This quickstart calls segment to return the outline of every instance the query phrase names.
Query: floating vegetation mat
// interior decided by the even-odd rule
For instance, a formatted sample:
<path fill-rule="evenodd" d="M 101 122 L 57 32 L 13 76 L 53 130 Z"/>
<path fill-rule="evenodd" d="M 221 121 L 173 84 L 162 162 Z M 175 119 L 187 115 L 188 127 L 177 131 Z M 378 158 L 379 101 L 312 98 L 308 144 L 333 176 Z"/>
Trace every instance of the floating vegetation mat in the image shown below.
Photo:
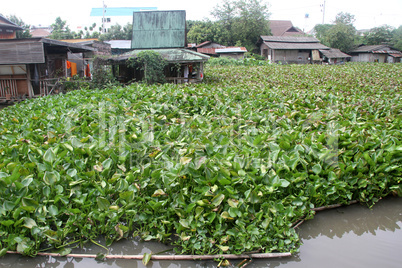
<path fill-rule="evenodd" d="M 353 200 L 372 205 L 384 196 L 401 193 L 402 163 L 402 104 L 401 100 L 402 64 L 349 64 L 340 66 L 297 65 L 247 66 L 207 66 L 205 83 L 194 85 L 149 85 L 139 84 L 102 90 L 79 90 L 65 94 L 29 100 L 0 111 L 0 227 L 1 255 L 10 250 L 33 256 L 40 251 L 58 250 L 64 254 L 70 253 L 69 247 L 104 236 L 108 245 L 117 240 L 134 236 L 176 245 L 177 254 L 237 254 L 254 251 L 265 252 L 297 252 L 300 240 L 291 225 L 301 219 L 313 217 L 313 208 L 335 204 L 346 204 Z"/>

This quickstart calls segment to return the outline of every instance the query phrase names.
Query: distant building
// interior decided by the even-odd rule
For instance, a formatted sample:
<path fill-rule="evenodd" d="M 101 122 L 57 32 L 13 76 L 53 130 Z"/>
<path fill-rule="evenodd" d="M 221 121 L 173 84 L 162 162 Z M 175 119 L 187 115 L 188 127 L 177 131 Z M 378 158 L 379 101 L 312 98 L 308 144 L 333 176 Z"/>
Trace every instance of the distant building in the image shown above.
<path fill-rule="evenodd" d="M 164 70 L 164 74 L 167 81 L 176 83 L 199 82 L 203 80 L 203 74 L 204 64 L 209 58 L 209 56 L 187 49 L 186 40 L 186 12 L 182 10 L 174 11 L 146 11 L 133 13 L 133 37 L 131 41 L 131 51 L 108 59 L 109 64 L 113 64 L 114 75 L 122 82 L 138 81 L 143 79 L 144 72 L 127 64 L 129 59 L 135 59 L 143 51 L 154 51 L 158 53 L 167 61 L 168 65 Z"/>
<path fill-rule="evenodd" d="M 110 27 L 117 24 L 124 26 L 128 23 L 132 24 L 133 16 L 133 12 L 157 10 L 157 7 L 107 7 L 103 8 L 92 8 L 90 16 L 96 18 L 96 24 L 102 28 L 102 24 L 106 33 Z"/>
<path fill-rule="evenodd" d="M 236 59 L 240 59 L 244 58 L 244 54 L 248 51 L 245 47 L 237 47 L 233 46 L 227 47 L 217 43 L 209 41 L 206 41 L 198 45 L 192 47 L 193 50 L 195 50 L 200 53 L 215 57 L 228 57 Z"/>
<path fill-rule="evenodd" d="M 321 49 L 319 50 L 323 60 L 323 62 L 330 64 L 342 64 L 350 60 L 351 56 L 345 53 L 344 53 L 338 49 L 334 49 L 332 48 L 328 50 L 326 49 Z"/>
<path fill-rule="evenodd" d="M 16 32 L 20 30 L 24 30 L 23 28 L 12 22 L 2 15 L 0 13 L 0 39 L 12 39 L 16 38 Z"/>
<path fill-rule="evenodd" d="M 348 53 L 352 56 L 351 61 L 354 62 L 369 62 L 390 63 L 394 63 L 401 62 L 402 56 L 402 52 L 390 46 L 386 45 L 362 45 Z"/>
<path fill-rule="evenodd" d="M 95 51 L 96 49 L 86 46 L 49 39 L 43 38 L 27 38 L 23 39 L 4 39 L 0 40 L 0 102 L 17 100 L 39 96 L 45 96 L 54 93 L 56 89 L 56 85 L 60 78 L 65 78 L 68 74 L 68 53 L 82 53 Z"/>
<path fill-rule="evenodd" d="M 260 49 L 260 55 L 264 57 L 274 63 L 293 64 L 320 63 L 323 60 L 320 56 L 319 50 L 329 50 L 330 48 L 320 43 L 319 44 L 319 40 L 313 37 L 304 37 L 282 36 L 261 36 L 257 44 Z"/>
<path fill-rule="evenodd" d="M 45 38 L 51 35 L 52 29 L 51 27 L 46 27 L 38 26 L 40 27 L 34 26 L 33 25 L 30 29 L 30 33 L 33 38 L 37 37 L 41 37 Z"/>
<path fill-rule="evenodd" d="M 292 22 L 289 20 L 271 20 L 269 21 L 269 25 L 271 32 L 272 36 L 305 36 L 305 33 L 301 30 L 293 26 Z"/>

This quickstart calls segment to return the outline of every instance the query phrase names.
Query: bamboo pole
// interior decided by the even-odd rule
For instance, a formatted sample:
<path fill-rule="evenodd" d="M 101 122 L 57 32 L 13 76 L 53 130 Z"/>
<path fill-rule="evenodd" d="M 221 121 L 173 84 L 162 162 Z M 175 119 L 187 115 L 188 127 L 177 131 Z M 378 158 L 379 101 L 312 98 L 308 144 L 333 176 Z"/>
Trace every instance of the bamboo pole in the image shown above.
<path fill-rule="evenodd" d="M 243 254 L 238 255 L 234 254 L 228 254 L 206 255 L 152 255 L 150 260 L 212 260 L 221 258 L 228 259 L 263 259 L 268 258 L 291 257 L 290 251 L 285 253 L 267 253 Z M 83 258 L 95 258 L 98 256 L 94 254 L 73 254 L 61 255 L 57 253 L 37 253 L 38 256 L 64 257 Z M 143 259 L 143 255 L 105 255 L 104 258 L 107 259 L 132 259 L 141 260 Z M 7 251 L 7 254 L 21 254 L 21 253 L 13 251 Z"/>
<path fill-rule="evenodd" d="M 345 204 L 333 204 L 335 205 L 331 205 L 315 208 L 310 209 L 313 211 L 320 211 L 336 208 L 340 207 L 345 206 Z M 359 202 L 356 200 L 353 201 L 351 201 L 347 204 L 346 205 L 351 205 Z"/>

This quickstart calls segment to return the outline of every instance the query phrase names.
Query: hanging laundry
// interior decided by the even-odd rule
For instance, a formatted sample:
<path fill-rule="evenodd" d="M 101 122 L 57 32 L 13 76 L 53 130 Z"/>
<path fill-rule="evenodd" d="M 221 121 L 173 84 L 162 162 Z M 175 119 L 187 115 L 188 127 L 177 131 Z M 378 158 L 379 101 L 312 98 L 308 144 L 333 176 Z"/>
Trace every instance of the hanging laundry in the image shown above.
<path fill-rule="evenodd" d="M 89 77 L 91 77 L 90 68 L 89 64 L 87 64 L 85 70 L 85 77 L 91 78 Z"/>
<path fill-rule="evenodd" d="M 77 64 L 73 62 L 70 62 L 71 68 L 71 77 L 75 76 L 76 74 L 77 76 Z"/>

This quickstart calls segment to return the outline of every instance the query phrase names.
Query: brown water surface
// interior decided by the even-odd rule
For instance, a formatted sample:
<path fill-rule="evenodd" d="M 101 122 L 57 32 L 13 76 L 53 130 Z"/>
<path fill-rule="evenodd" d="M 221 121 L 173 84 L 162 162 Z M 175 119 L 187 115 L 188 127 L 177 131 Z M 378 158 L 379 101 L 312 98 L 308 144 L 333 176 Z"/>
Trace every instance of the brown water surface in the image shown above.
<path fill-rule="evenodd" d="M 402 267 L 402 198 L 391 198 L 381 201 L 371 209 L 358 204 L 318 213 L 313 220 L 307 221 L 300 226 L 299 231 L 303 244 L 300 248 L 300 252 L 289 258 L 260 260 L 255 260 L 245 267 L 278 267 L 282 268 L 297 267 L 323 267 L 327 268 L 338 267 L 346 268 L 350 267 L 385 268 Z M 99 262 L 93 259 L 83 259 L 43 257 L 32 258 L 15 255 L 7 255 L 0 259 L 0 267 L 24 267 L 62 267 L 66 268 L 117 267 L 121 268 L 144 267 L 140 261 L 126 260 L 108 260 L 104 262 Z M 110 254 L 123 254 L 127 255 L 142 254 L 146 252 L 160 252 L 171 248 L 160 243 L 148 242 L 144 243 L 134 239 L 115 243 L 110 249 Z M 157 268 L 162 267 L 170 268 L 195 267 L 217 267 L 217 263 L 212 261 L 183 261 L 179 262 L 163 261 L 150 262 L 149 267 Z M 96 245 L 92 245 L 88 248 L 73 251 L 77 253 L 95 254 L 106 251 Z M 231 267 L 235 267 L 241 261 L 233 261 Z"/>

